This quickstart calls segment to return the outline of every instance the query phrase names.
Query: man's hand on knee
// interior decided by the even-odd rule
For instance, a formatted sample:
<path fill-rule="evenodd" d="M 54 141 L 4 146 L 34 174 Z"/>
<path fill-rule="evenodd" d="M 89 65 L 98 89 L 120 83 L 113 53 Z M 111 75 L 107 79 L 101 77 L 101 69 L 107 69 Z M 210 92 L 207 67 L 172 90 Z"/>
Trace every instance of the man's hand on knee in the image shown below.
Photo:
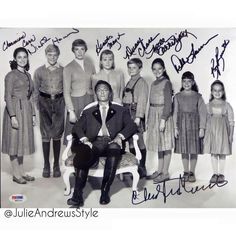
<path fill-rule="evenodd" d="M 108 143 L 110 144 L 114 144 L 112 143 L 117 144 L 118 144 L 119 147 L 122 148 L 122 141 L 121 137 L 117 135 L 111 142 Z"/>
<path fill-rule="evenodd" d="M 87 137 L 84 137 L 79 140 L 83 143 L 83 144 L 88 145 L 91 149 L 93 145 L 92 144 Z"/>

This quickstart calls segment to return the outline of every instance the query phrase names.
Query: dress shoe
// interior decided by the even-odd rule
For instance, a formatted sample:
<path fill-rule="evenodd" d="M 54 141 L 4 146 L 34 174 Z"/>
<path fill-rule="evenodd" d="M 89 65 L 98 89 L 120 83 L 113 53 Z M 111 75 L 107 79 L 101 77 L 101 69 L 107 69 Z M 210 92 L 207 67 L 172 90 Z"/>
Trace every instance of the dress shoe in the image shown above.
<path fill-rule="evenodd" d="M 83 194 L 82 196 L 82 191 L 74 190 L 72 198 L 70 198 L 67 200 L 67 204 L 71 206 L 73 206 L 80 207 L 84 205 Z"/>
<path fill-rule="evenodd" d="M 147 181 L 148 180 L 151 180 L 157 178 L 161 173 L 157 171 L 156 170 L 153 174 L 146 176 Z"/>
<path fill-rule="evenodd" d="M 210 183 L 217 183 L 218 177 L 218 175 L 217 174 L 213 174 L 210 180 Z"/>
<path fill-rule="evenodd" d="M 219 174 L 218 177 L 217 183 L 224 183 L 225 181 L 225 176 L 221 174 Z"/>
<path fill-rule="evenodd" d="M 189 172 L 189 177 L 188 181 L 191 182 L 196 182 L 196 178 L 194 173 L 193 172 Z"/>
<path fill-rule="evenodd" d="M 182 176 L 182 180 L 183 178 L 185 182 L 188 182 L 189 180 L 189 172 L 184 172 Z"/>
<path fill-rule="evenodd" d="M 35 177 L 28 175 L 24 175 L 26 176 L 22 176 L 23 179 L 27 181 L 35 181 Z"/>
<path fill-rule="evenodd" d="M 19 184 L 25 184 L 28 182 L 22 178 L 23 177 L 17 178 L 14 176 L 13 177 L 13 182 L 15 182 Z"/>
<path fill-rule="evenodd" d="M 73 198 L 69 198 L 67 201 L 67 205 L 71 206 L 82 207 L 84 204 L 84 202 L 82 198 L 80 199 L 75 199 L 72 197 Z"/>
<path fill-rule="evenodd" d="M 154 184 L 160 183 L 165 181 L 169 180 L 169 173 L 166 174 L 162 173 L 158 176 L 158 177 L 153 180 Z"/>
<path fill-rule="evenodd" d="M 61 173 L 60 168 L 59 166 L 55 166 L 53 169 L 53 177 L 57 178 L 60 177 L 61 177 Z"/>
<path fill-rule="evenodd" d="M 102 191 L 100 199 L 100 204 L 102 205 L 106 205 L 110 202 L 110 198 L 107 192 L 103 191 Z"/>
<path fill-rule="evenodd" d="M 50 176 L 50 167 L 49 166 L 45 166 L 43 169 L 42 177 L 43 176 L 45 178 L 49 178 Z"/>

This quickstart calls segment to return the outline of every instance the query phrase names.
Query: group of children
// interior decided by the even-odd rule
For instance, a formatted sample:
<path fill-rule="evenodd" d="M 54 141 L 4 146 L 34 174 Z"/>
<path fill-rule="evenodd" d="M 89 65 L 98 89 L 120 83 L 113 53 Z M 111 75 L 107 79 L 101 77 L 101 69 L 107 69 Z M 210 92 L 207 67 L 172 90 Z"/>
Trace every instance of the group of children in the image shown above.
<path fill-rule="evenodd" d="M 139 140 L 138 144 L 140 148 L 142 156 L 139 169 L 140 177 L 144 176 L 148 179 L 153 179 L 154 183 L 159 183 L 169 179 L 169 167 L 171 159 L 171 151 L 173 147 L 175 153 L 182 154 L 182 160 L 184 171 L 182 178 L 187 182 L 196 182 L 195 171 L 197 162 L 198 154 L 211 154 L 213 173 L 209 183 L 221 183 L 225 181 L 224 172 L 225 161 L 226 155 L 232 154 L 232 148 L 234 125 L 234 116 L 232 107 L 226 100 L 226 94 L 224 84 L 219 80 L 214 81 L 211 86 L 211 98 L 206 106 L 198 88 L 193 73 L 188 71 L 182 74 L 182 86 L 180 90 L 174 97 L 172 103 L 173 92 L 171 82 L 166 71 L 165 65 L 163 60 L 159 58 L 155 59 L 152 63 L 152 71 L 155 76 L 155 80 L 151 85 L 149 100 L 149 107 L 148 116 L 145 127 L 145 111 L 148 99 L 147 97 L 148 91 L 147 85 L 145 81 L 140 75 L 142 64 L 141 59 L 135 58 L 128 61 L 128 71 L 131 77 L 124 90 L 123 105 L 129 104 L 132 116 L 139 128 Z M 146 157 L 146 149 L 143 136 L 146 126 L 147 136 L 146 142 L 147 150 L 151 151 L 158 152 L 158 170 L 151 175 L 146 176 L 145 163 Z M 128 99 L 126 94 L 130 92 L 132 99 Z M 129 151 L 133 152 L 132 144 Z"/>
<path fill-rule="evenodd" d="M 56 45 L 48 45 L 45 51 L 47 60 L 46 64 L 37 69 L 34 75 L 34 87 L 28 71 L 29 64 L 28 53 L 25 48 L 17 48 L 14 53 L 14 59 L 11 64 L 12 71 L 8 73 L 5 79 L 5 92 L 6 108 L 4 113 L 3 132 L 3 153 L 9 154 L 13 169 L 13 181 L 23 185 L 28 181 L 33 181 L 34 177 L 26 175 L 23 170 L 23 155 L 34 153 L 33 132 L 33 126 L 35 122 L 35 112 L 31 101 L 34 93 L 36 106 L 39 110 L 44 162 L 43 177 L 50 178 L 50 165 L 49 161 L 50 145 L 50 140 L 53 139 L 54 160 L 53 177 L 60 177 L 59 159 L 62 134 L 66 135 L 71 133 L 71 129 L 85 106 L 94 100 L 93 90 L 98 80 L 105 80 L 111 85 L 113 92 L 113 101 L 121 104 L 129 109 L 131 116 L 138 128 L 138 143 L 142 156 L 138 170 L 141 178 L 153 179 L 155 184 L 169 179 L 169 168 L 173 147 L 175 153 L 182 154 L 182 160 L 184 169 L 183 178 L 187 181 L 196 182 L 195 171 L 198 154 L 209 153 L 212 157 L 213 174 L 210 183 L 224 182 L 224 168 L 226 155 L 230 155 L 232 151 L 234 124 L 234 116 L 232 107 L 226 100 L 226 94 L 223 83 L 218 80 L 214 81 L 211 86 L 211 98 L 206 106 L 204 102 L 192 73 L 188 71 L 182 74 L 182 86 L 179 93 L 174 96 L 170 79 L 166 71 L 164 61 L 160 58 L 156 58 L 152 63 L 151 68 L 156 80 L 151 84 L 150 93 L 146 80 L 140 75 L 144 63 L 138 58 L 133 58 L 126 62 L 130 78 L 126 86 L 123 72 L 115 69 L 115 59 L 112 50 L 103 50 L 100 55 L 100 71 L 96 73 L 94 64 L 85 57 L 87 49 L 86 42 L 81 39 L 77 39 L 72 44 L 72 51 L 76 58 L 63 68 L 56 62 L 61 52 Z M 145 164 L 147 150 L 158 153 L 158 170 L 151 175 L 147 175 Z M 132 139 L 128 140 L 130 152 L 135 154 Z M 67 111 L 67 117 L 64 133 L 64 111 L 65 107 Z M 149 108 L 147 120 L 145 116 L 148 106 Z M 146 141 L 145 143 L 143 135 L 147 131 Z"/>

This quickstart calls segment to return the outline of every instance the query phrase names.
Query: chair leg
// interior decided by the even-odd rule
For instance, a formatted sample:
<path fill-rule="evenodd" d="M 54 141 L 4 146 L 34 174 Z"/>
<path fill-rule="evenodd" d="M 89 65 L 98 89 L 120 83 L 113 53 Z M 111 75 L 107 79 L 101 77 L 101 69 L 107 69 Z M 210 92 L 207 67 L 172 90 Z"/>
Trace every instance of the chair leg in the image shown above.
<path fill-rule="evenodd" d="M 66 187 L 65 188 L 64 195 L 66 196 L 70 195 L 71 191 L 70 182 L 70 174 L 74 172 L 68 168 L 67 168 L 63 175 L 63 179 Z"/>
<path fill-rule="evenodd" d="M 137 191 L 138 190 L 137 186 L 139 181 L 140 175 L 139 177 L 138 169 L 135 169 L 135 170 L 131 172 L 133 176 L 132 189 L 133 191 Z"/>
<path fill-rule="evenodd" d="M 123 181 L 124 179 L 124 178 L 123 174 L 119 174 L 120 180 Z"/>

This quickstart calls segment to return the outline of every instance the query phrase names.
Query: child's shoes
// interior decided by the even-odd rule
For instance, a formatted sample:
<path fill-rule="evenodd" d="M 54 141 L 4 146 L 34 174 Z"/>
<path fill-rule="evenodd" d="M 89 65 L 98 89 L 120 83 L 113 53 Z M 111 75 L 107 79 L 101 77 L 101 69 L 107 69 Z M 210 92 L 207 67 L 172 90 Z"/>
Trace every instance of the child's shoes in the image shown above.
<path fill-rule="evenodd" d="M 182 180 L 184 180 L 186 182 L 190 181 L 189 180 L 189 172 L 184 172 L 182 176 Z"/>
<path fill-rule="evenodd" d="M 225 181 L 225 176 L 221 174 L 219 174 L 218 177 L 217 183 L 224 183 Z"/>
<path fill-rule="evenodd" d="M 210 180 L 210 183 L 217 183 L 218 179 L 218 175 L 217 174 L 213 174 L 213 175 Z"/>
<path fill-rule="evenodd" d="M 189 172 L 189 177 L 188 181 L 191 182 L 196 182 L 196 178 L 194 173 L 193 172 Z"/>
<path fill-rule="evenodd" d="M 169 173 L 165 174 L 162 173 L 159 175 L 153 180 L 154 184 L 160 183 L 165 181 L 169 180 Z"/>
<path fill-rule="evenodd" d="M 149 175 L 146 176 L 146 179 L 149 180 L 155 179 L 162 173 L 160 173 L 157 171 L 156 170 L 153 174 Z"/>

